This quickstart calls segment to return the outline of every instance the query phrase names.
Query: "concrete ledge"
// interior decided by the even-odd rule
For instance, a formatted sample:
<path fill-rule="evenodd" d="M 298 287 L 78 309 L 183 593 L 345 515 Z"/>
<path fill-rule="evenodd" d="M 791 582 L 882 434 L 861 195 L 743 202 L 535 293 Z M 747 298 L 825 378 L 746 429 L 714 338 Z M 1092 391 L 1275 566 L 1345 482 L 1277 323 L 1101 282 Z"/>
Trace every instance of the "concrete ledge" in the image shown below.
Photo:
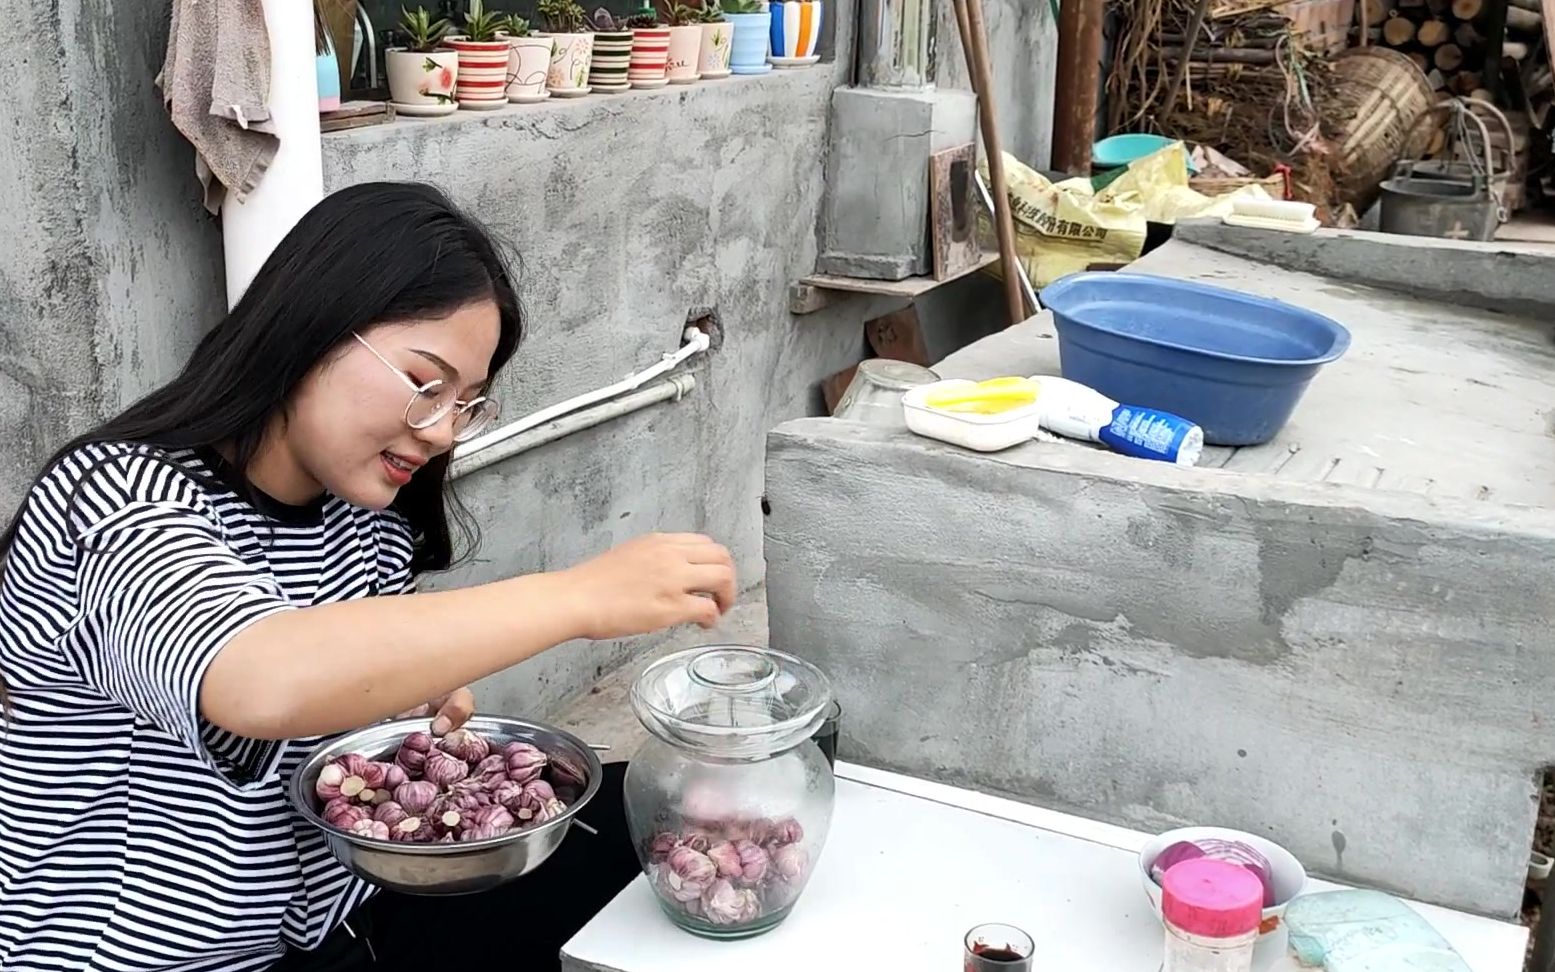
<path fill-rule="evenodd" d="M 1477 243 L 1345 230 L 1320 229 L 1311 236 L 1228 226 L 1217 220 L 1197 219 L 1177 224 L 1172 239 L 1190 243 L 1288 269 L 1368 284 L 1421 297 L 1433 296 L 1451 303 L 1555 319 L 1555 253 L 1546 247 L 1503 242 Z"/>
<path fill-rule="evenodd" d="M 784 424 L 768 440 L 766 554 L 772 646 L 807 656 L 831 672 L 845 705 L 844 753 L 854 761 L 992 791 L 1142 829 L 1212 822 L 1264 833 L 1286 845 L 1316 873 L 1396 890 L 1422 900 L 1505 918 L 1519 909 L 1537 803 L 1536 775 L 1555 755 L 1548 700 L 1555 698 L 1555 660 L 1549 628 L 1555 513 L 1343 486 L 1296 484 L 1220 470 L 1182 470 L 1061 445 L 1033 444 L 991 457 L 834 419 L 807 419 Z"/>

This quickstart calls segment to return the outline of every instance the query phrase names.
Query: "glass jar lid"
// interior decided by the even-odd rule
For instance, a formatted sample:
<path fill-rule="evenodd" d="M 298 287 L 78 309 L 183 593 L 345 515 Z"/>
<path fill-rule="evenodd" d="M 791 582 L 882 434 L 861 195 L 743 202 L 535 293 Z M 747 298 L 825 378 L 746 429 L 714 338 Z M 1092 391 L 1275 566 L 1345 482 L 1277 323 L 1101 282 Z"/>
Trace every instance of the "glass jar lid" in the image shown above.
<path fill-rule="evenodd" d="M 672 745 L 698 753 L 728 759 L 760 759 L 792 749 L 815 734 L 834 695 L 828 677 L 815 666 L 799 658 L 780 652 L 744 646 L 706 646 L 676 652 L 649 666 L 632 686 L 631 702 L 635 715 L 652 734 Z"/>

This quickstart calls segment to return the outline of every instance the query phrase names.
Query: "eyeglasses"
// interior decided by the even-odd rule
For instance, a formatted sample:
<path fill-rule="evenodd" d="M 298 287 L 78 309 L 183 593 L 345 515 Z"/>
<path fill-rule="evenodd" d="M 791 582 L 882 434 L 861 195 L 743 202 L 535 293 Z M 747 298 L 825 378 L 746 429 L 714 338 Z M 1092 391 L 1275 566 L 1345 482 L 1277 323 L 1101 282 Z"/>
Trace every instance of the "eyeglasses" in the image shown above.
<path fill-rule="evenodd" d="M 391 362 L 357 333 L 352 336 L 401 379 L 414 392 L 404 412 L 404 420 L 411 429 L 421 430 L 432 427 L 453 412 L 454 440 L 460 442 L 469 440 L 478 434 L 495 420 L 500 410 L 495 400 L 482 396 L 469 401 L 462 401 L 457 398 L 457 389 L 441 379 L 435 379 L 420 385 L 409 375 Z"/>

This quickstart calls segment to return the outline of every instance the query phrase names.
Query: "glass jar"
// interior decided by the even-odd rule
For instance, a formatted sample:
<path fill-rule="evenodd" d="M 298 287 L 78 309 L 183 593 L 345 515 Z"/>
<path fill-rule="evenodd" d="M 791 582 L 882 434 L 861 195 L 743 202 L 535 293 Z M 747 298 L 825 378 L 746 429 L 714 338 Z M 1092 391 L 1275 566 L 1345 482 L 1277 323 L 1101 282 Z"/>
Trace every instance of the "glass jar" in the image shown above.
<path fill-rule="evenodd" d="M 643 868 L 665 913 L 681 928 L 704 937 L 728 939 L 756 936 L 782 923 L 802 892 L 824 846 L 836 794 L 832 770 L 813 738 L 834 695 L 828 679 L 817 667 L 788 654 L 741 646 L 711 646 L 677 652 L 651 665 L 634 683 L 630 698 L 634 712 L 651 735 L 627 766 L 624 789 L 627 822 Z"/>

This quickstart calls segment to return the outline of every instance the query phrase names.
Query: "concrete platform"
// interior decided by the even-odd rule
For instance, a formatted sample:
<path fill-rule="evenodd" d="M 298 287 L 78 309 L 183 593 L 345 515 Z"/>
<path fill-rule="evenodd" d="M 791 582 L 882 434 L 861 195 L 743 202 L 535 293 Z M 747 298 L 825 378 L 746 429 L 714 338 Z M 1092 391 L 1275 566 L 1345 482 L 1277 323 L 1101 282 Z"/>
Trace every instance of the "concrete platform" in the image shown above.
<path fill-rule="evenodd" d="M 1211 468 L 1177 469 L 1066 443 L 1034 443 L 986 456 L 901 433 L 822 418 L 787 423 L 768 437 L 766 545 L 772 646 L 810 657 L 833 675 L 848 716 L 840 746 L 844 758 L 1148 830 L 1199 822 L 1257 831 L 1285 844 L 1315 873 L 1473 912 L 1510 918 L 1520 906 L 1542 769 L 1555 761 L 1555 634 L 1555 366 L 1551 262 L 1520 251 L 1401 244 L 1350 233 L 1341 240 L 1219 238 L 1213 247 L 1172 242 L 1137 269 L 1206 279 L 1328 312 L 1353 330 L 1353 351 L 1319 375 L 1292 424 L 1274 445 L 1216 454 Z M 1042 319 L 993 336 L 935 366 L 941 374 L 974 377 L 1053 370 L 1055 349 Z M 1429 300 L 1371 288 L 1320 269 L 1326 261 L 1377 279 L 1379 265 L 1418 275 Z M 1287 260 L 1299 270 L 1252 262 L 1227 250 Z M 1532 272 L 1524 281 L 1489 271 L 1510 267 Z"/>
<path fill-rule="evenodd" d="M 1132 265 L 1130 271 L 1194 280 L 1294 303 L 1329 316 L 1352 330 L 1352 350 L 1319 373 L 1289 424 L 1274 441 L 1257 447 L 1208 450 L 1201 465 L 1302 483 L 1329 483 L 1522 505 L 1555 506 L 1555 341 L 1551 340 L 1551 321 L 1412 298 L 1352 283 L 1272 267 L 1203 247 L 1171 242 Z M 1059 360 L 1050 315 L 1044 315 L 977 343 L 935 365 L 940 376 L 979 379 L 998 375 L 1059 373 Z"/>

